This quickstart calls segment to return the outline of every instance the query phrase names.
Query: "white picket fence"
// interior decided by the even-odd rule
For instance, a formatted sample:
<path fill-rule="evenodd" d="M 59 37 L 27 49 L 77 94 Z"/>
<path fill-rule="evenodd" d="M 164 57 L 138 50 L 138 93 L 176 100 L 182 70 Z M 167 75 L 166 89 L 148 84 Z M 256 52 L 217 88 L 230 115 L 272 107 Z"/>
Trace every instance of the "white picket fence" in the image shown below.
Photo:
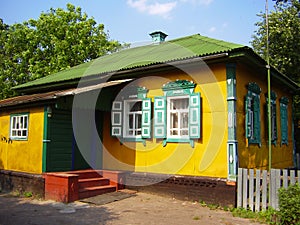
<path fill-rule="evenodd" d="M 291 184 L 295 184 L 297 181 L 300 186 L 300 171 L 290 170 L 271 169 L 270 173 L 266 170 L 259 170 L 239 168 L 238 170 L 237 193 L 237 207 L 241 207 L 253 211 L 259 211 L 266 210 L 269 206 L 275 209 L 279 209 L 278 202 L 278 189 L 282 187 L 286 188 Z"/>

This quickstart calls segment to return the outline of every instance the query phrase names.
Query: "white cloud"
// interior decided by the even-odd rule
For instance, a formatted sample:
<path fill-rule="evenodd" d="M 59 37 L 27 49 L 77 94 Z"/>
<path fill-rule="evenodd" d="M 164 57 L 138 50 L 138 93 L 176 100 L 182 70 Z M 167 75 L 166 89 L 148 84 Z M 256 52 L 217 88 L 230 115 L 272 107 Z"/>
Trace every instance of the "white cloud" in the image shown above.
<path fill-rule="evenodd" d="M 216 27 L 211 27 L 209 30 L 210 33 L 212 33 L 216 31 Z"/>
<path fill-rule="evenodd" d="M 207 6 L 211 4 L 214 0 L 181 0 L 181 2 L 188 3 L 196 4 L 205 5 Z"/>
<path fill-rule="evenodd" d="M 127 3 L 130 7 L 134 8 L 141 12 L 145 12 L 150 15 L 157 15 L 161 16 L 165 18 L 170 18 L 170 14 L 172 10 L 176 7 L 177 3 L 176 1 L 165 3 L 160 3 L 156 2 L 152 4 L 147 2 L 149 1 L 147 0 L 128 0 Z"/>

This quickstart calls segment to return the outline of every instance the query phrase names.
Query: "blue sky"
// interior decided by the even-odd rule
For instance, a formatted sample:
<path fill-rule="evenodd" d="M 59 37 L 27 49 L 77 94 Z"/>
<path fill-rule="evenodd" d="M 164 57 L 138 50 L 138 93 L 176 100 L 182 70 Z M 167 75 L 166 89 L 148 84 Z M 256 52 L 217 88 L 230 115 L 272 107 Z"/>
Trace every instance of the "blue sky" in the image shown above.
<path fill-rule="evenodd" d="M 105 24 L 105 30 L 109 31 L 110 38 L 121 42 L 132 43 L 141 43 L 150 41 L 149 33 L 160 30 L 168 34 L 168 40 L 198 33 L 202 35 L 223 40 L 250 46 L 251 37 L 256 29 L 254 23 L 260 20 L 257 14 L 265 10 L 265 0 L 110 0 L 10 0 L 4 0 L 0 2 L 0 17 L 8 24 L 18 23 L 26 21 L 32 18 L 37 19 L 41 12 L 46 12 L 51 8 L 65 8 L 68 2 L 81 7 L 83 12 L 87 13 L 89 17 L 93 17 L 97 22 Z M 269 9 L 272 10 L 274 5 L 273 1 L 269 0 Z"/>

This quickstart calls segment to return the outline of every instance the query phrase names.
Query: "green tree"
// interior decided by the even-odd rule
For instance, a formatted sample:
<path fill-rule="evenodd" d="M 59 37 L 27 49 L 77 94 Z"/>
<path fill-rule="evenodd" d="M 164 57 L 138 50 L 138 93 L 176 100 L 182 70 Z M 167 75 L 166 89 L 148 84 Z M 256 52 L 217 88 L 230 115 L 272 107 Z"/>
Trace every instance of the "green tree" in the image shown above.
<path fill-rule="evenodd" d="M 300 17 L 299 19 L 300 4 L 298 0 L 293 0 L 289 1 L 278 1 L 275 7 L 275 11 L 270 12 L 269 17 L 269 42 L 270 64 L 299 84 L 300 84 Z M 266 17 L 264 13 L 258 15 L 262 20 L 256 23 L 257 29 L 253 38 L 252 45 L 255 51 L 261 56 L 266 59 L 267 52 L 266 48 L 267 44 L 266 29 Z"/>
<path fill-rule="evenodd" d="M 31 19 L 23 23 L 9 26 L 0 19 L 0 56 L 1 60 L 0 77 L 0 89 L 1 87 L 0 99 L 6 98 L 15 95 L 11 87 L 30 81 L 91 60 L 106 54 L 117 51 L 122 48 L 128 46 L 117 41 L 109 39 L 108 31 L 106 32 L 103 24 L 97 24 L 94 18 L 89 18 L 86 13 L 82 13 L 81 8 L 68 3 L 66 10 L 60 8 L 56 9 L 51 8 L 47 13 L 42 12 L 38 20 Z"/>

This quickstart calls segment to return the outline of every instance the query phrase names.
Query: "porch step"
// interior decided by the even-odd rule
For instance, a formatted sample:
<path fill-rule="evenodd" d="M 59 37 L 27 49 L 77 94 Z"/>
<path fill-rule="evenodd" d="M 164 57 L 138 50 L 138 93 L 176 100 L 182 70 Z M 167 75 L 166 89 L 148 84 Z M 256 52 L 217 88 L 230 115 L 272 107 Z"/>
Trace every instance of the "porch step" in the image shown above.
<path fill-rule="evenodd" d="M 94 170 L 81 170 L 77 171 L 71 171 L 66 173 L 71 174 L 75 174 L 79 176 L 78 178 L 81 179 L 96 178 L 100 178 L 104 177 L 99 173 L 101 172 Z"/>
<path fill-rule="evenodd" d="M 109 185 L 110 184 L 110 180 L 106 178 L 99 178 L 95 177 L 97 178 L 90 178 L 80 179 L 78 180 L 79 188 L 80 189 L 86 188 L 89 187 L 98 186 L 102 186 Z"/>
<path fill-rule="evenodd" d="M 98 195 L 116 191 L 116 187 L 111 185 L 104 185 L 106 186 L 101 186 L 87 187 L 80 189 L 79 190 L 79 199 L 81 199 L 91 197 Z"/>

